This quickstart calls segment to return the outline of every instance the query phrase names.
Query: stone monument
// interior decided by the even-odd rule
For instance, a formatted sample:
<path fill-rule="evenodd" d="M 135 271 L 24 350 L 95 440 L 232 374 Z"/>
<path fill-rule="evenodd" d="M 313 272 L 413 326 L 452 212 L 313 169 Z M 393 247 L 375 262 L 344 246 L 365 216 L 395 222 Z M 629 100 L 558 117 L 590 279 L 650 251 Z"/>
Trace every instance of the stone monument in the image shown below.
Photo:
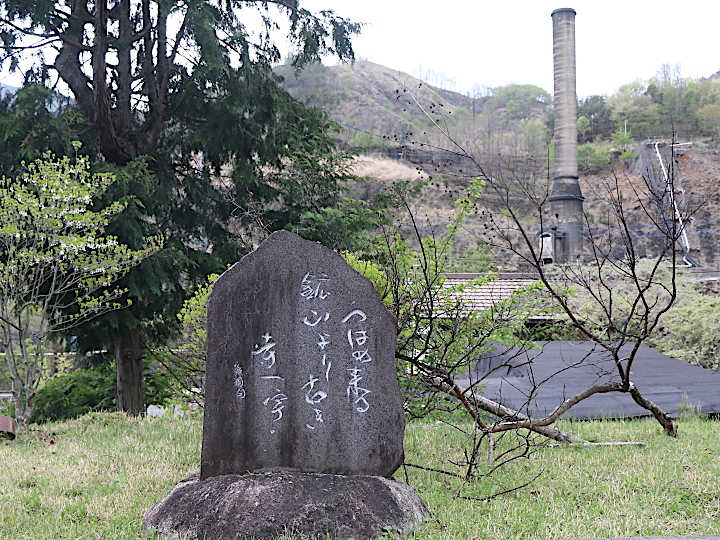
<path fill-rule="evenodd" d="M 401 397 L 395 373 L 395 322 L 375 293 L 370 282 L 347 265 L 342 258 L 318 244 L 305 241 L 290 232 L 280 231 L 270 236 L 257 250 L 244 258 L 216 281 L 208 306 L 206 391 L 201 478 L 277 467 L 312 472 L 390 476 L 403 461 L 404 420 Z"/>
<path fill-rule="evenodd" d="M 288 231 L 278 231 L 217 279 L 208 303 L 204 425 L 200 474 L 185 480 L 149 512 L 143 524 L 165 533 L 230 538 L 270 538 L 287 530 L 338 537 L 373 538 L 389 527 L 404 535 L 420 524 L 427 510 L 417 495 L 406 485 L 388 479 L 403 462 L 404 413 L 395 370 L 395 320 L 383 305 L 369 281 L 348 266 L 340 256 L 317 243 L 306 241 Z"/>

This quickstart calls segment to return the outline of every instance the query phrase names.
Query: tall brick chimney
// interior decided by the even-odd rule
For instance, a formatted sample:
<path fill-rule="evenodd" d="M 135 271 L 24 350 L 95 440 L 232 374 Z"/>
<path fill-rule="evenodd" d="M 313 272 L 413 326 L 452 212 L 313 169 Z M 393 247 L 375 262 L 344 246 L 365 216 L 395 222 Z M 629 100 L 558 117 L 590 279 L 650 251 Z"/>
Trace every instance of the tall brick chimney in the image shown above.
<path fill-rule="evenodd" d="M 577 154 L 577 119 L 575 40 L 575 10 L 571 8 L 560 8 L 551 13 L 553 26 L 554 94 L 554 128 L 555 152 L 552 189 L 550 199 L 551 217 L 549 225 L 556 227 L 553 232 L 554 242 L 554 261 L 560 263 L 573 262 L 581 255 L 583 242 L 583 198 L 578 181 Z"/>

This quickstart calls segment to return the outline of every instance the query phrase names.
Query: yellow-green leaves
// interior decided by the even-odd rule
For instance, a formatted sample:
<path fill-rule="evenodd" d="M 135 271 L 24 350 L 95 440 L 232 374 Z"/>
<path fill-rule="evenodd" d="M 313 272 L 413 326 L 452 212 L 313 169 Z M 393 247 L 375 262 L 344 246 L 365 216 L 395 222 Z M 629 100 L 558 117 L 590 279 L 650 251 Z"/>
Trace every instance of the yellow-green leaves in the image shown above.
<path fill-rule="evenodd" d="M 47 153 L 43 158 L 27 165 L 23 174 L 16 178 L 0 178 L 0 348 L 11 353 L 5 356 L 17 395 L 16 408 L 19 420 L 27 419 L 32 409 L 32 399 L 44 371 L 42 350 L 51 336 L 106 312 L 126 307 L 129 301 L 122 296 L 128 291 L 114 286 L 116 281 L 141 261 L 162 247 L 162 238 L 150 238 L 141 249 L 132 250 L 104 232 L 111 218 L 125 208 L 126 202 L 115 202 L 99 210 L 93 209 L 92 204 L 114 180 L 112 175 L 91 173 L 87 159 L 83 157 L 58 159 Z M 32 348 L 27 347 L 28 339 L 34 344 Z"/>

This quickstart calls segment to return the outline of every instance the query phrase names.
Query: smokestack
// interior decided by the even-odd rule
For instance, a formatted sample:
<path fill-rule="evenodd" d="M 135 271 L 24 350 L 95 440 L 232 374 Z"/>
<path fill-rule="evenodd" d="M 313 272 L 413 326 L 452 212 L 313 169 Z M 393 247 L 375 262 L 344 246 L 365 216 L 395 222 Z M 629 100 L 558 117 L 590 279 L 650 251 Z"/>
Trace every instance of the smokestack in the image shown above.
<path fill-rule="evenodd" d="M 577 156 L 577 117 L 575 42 L 575 10 L 571 8 L 562 8 L 553 11 L 551 15 L 553 24 L 554 94 L 554 126 L 555 154 L 552 191 L 549 199 L 552 216 L 551 223 L 558 223 L 554 236 L 554 258 L 556 262 L 562 263 L 575 261 L 581 254 L 583 239 L 583 198 L 578 181 Z"/>

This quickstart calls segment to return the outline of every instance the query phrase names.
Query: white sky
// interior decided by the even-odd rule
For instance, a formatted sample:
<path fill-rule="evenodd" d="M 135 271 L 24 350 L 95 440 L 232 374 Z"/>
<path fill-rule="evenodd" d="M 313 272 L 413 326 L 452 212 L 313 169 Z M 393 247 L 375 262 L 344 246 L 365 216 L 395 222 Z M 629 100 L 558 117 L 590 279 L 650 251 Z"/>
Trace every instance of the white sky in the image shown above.
<path fill-rule="evenodd" d="M 362 33 L 353 40 L 357 56 L 435 83 L 433 75 L 446 79 L 445 87 L 466 93 L 476 86 L 492 87 L 515 83 L 535 84 L 552 93 L 552 37 L 551 12 L 558 7 L 573 7 L 576 11 L 577 92 L 580 97 L 596 94 L 609 94 L 625 83 L 654 76 L 664 63 L 679 67 L 683 76 L 696 78 L 709 76 L 720 70 L 720 3 L 716 0 L 577 0 L 568 2 L 541 0 L 302 0 L 301 5 L 313 11 L 330 8 L 340 15 L 365 24 Z M 21 77 L 1 72 L 0 83 L 20 85 Z"/>
<path fill-rule="evenodd" d="M 417 76 L 421 72 L 434 71 L 456 81 L 456 91 L 467 91 L 476 85 L 492 87 L 515 83 L 535 84 L 552 93 L 552 27 L 550 14 L 556 8 L 573 7 L 576 11 L 577 92 L 582 97 L 594 94 L 609 94 L 625 83 L 654 76 L 663 64 L 679 65 L 684 77 L 707 77 L 720 70 L 720 3 L 716 0 L 577 0 L 568 2 L 539 0 L 303 0 L 302 5 L 312 10 L 333 9 L 337 14 L 367 24 L 354 42 L 356 56 Z"/>

